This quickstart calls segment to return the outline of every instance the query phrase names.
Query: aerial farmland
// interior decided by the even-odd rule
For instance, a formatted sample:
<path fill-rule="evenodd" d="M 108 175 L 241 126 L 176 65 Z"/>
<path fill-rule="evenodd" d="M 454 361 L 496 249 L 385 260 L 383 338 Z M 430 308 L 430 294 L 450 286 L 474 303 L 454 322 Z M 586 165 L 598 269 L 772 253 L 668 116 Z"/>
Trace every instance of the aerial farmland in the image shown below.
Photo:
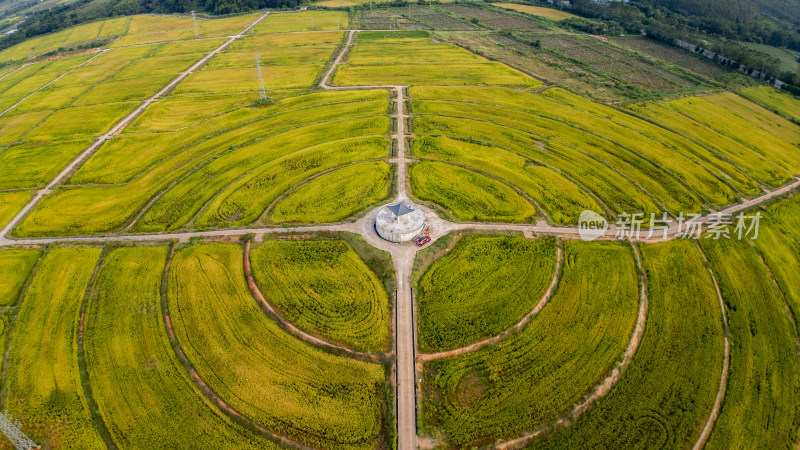
<path fill-rule="evenodd" d="M 113 14 L 30 36 L 0 52 L 0 448 L 51 449 L 257 448 L 330 449 L 798 448 L 800 432 L 800 100 L 773 78 L 748 72 L 642 33 L 588 28 L 601 19 L 546 3 L 326 1 L 233 11 Z M 25 20 L 5 15 L 12 22 L 25 33 Z"/>

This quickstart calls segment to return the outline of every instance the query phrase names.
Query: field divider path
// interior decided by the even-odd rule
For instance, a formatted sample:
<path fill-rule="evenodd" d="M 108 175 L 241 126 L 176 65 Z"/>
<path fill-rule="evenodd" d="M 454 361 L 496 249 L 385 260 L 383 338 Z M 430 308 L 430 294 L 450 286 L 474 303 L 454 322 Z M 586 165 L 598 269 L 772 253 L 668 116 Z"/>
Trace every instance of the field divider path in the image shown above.
<path fill-rule="evenodd" d="M 647 279 L 643 266 L 640 252 L 636 244 L 631 243 L 639 275 L 640 293 L 639 308 L 634 329 L 627 347 L 620 360 L 602 382 L 595 386 L 589 394 L 569 411 L 557 419 L 539 427 L 539 428 L 520 437 L 512 440 L 498 442 L 493 448 L 502 450 L 519 449 L 524 447 L 534 439 L 557 428 L 569 426 L 577 421 L 595 402 L 609 394 L 613 388 L 621 379 L 624 373 L 630 365 L 641 343 L 645 331 L 649 307 L 649 301 Z"/>
<path fill-rule="evenodd" d="M 82 63 L 64 72 L 43 86 L 35 90 L 30 93 L 13 105 L 4 111 L 0 113 L 0 118 L 6 114 L 14 109 L 26 100 L 35 94 L 45 89 L 73 71 L 87 64 L 96 58 L 102 55 L 111 49 L 104 49 L 96 52 L 96 55 L 88 59 Z"/>
<path fill-rule="evenodd" d="M 257 424 L 239 412 L 222 399 L 200 376 L 186 355 L 173 329 L 169 308 L 168 297 L 169 273 L 176 249 L 174 244 L 169 252 L 162 277 L 161 296 L 162 319 L 173 351 L 190 378 L 201 393 L 222 412 L 231 419 L 245 428 L 258 433 L 272 441 L 288 447 L 303 450 L 312 450 L 312 448 L 283 436 L 277 434 Z"/>
<path fill-rule="evenodd" d="M 719 415 L 726 391 L 730 362 L 730 343 L 729 336 L 730 332 L 722 294 L 716 277 L 707 256 L 698 242 L 697 247 L 704 260 L 715 287 L 721 311 L 724 330 L 724 358 L 719 387 L 714 404 L 700 435 L 692 450 L 700 450 L 704 448 Z"/>
<path fill-rule="evenodd" d="M 417 357 L 419 362 L 426 362 L 465 354 L 477 351 L 484 347 L 498 343 L 513 333 L 522 329 L 535 317 L 541 312 L 548 303 L 552 296 L 560 280 L 561 269 L 563 262 L 563 251 L 560 244 L 557 248 L 557 258 L 555 271 L 551 283 L 536 305 L 516 324 L 497 335 L 474 343 L 469 345 L 445 351 L 433 353 L 419 353 Z"/>
<path fill-rule="evenodd" d="M 188 69 L 181 73 L 173 80 L 120 121 L 107 132 L 96 139 L 94 143 L 78 156 L 41 190 L 37 192 L 36 196 L 0 231 L 0 242 L 30 211 L 50 190 L 65 179 L 109 139 L 120 132 L 161 96 L 169 92 L 191 74 L 203 66 L 214 56 L 224 50 L 270 14 L 269 10 L 249 24 L 246 28 L 236 35 L 232 36 L 225 42 L 196 62 Z"/>
<path fill-rule="evenodd" d="M 248 240 L 245 245 L 243 257 L 244 259 L 244 272 L 249 290 L 261 309 L 270 319 L 274 321 L 285 331 L 308 344 L 330 353 L 372 363 L 382 363 L 392 354 L 379 354 L 355 351 L 346 347 L 334 344 L 316 336 L 310 334 L 300 329 L 284 318 L 266 299 L 257 284 L 253 276 L 250 255 L 252 240 Z"/>

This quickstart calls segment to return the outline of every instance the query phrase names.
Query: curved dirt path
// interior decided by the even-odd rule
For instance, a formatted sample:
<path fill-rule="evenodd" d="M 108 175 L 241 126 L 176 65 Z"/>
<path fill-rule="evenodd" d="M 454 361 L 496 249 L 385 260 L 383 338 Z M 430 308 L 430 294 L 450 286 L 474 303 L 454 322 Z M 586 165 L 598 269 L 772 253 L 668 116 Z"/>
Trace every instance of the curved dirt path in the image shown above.
<path fill-rule="evenodd" d="M 510 334 L 520 330 L 528 324 L 533 318 L 539 314 L 549 301 L 559 281 L 563 260 L 563 251 L 560 245 L 557 248 L 557 258 L 555 271 L 551 283 L 539 301 L 532 310 L 525 314 L 519 322 L 497 335 L 469 345 L 446 351 L 431 353 L 419 353 L 416 360 L 421 363 L 460 355 L 476 351 L 486 346 L 498 343 L 504 339 Z"/>
<path fill-rule="evenodd" d="M 697 441 L 693 447 L 693 450 L 699 450 L 705 447 L 705 445 L 712 431 L 721 409 L 721 406 L 725 396 L 730 362 L 730 345 L 729 336 L 730 332 L 722 294 L 716 277 L 704 251 L 698 242 L 697 246 L 703 258 L 715 287 L 722 315 L 724 334 L 724 358 L 722 371 L 718 390 L 713 407 L 706 421 L 703 429 Z"/>
<path fill-rule="evenodd" d="M 260 307 L 268 317 L 274 321 L 285 331 L 305 342 L 320 349 L 340 356 L 344 356 L 367 362 L 378 363 L 384 362 L 391 354 L 385 354 L 361 352 L 329 342 L 323 339 L 308 333 L 300 329 L 285 319 L 266 299 L 255 281 L 252 272 L 250 253 L 252 241 L 248 240 L 245 245 L 244 252 L 244 272 L 249 290 L 258 303 Z"/>
<path fill-rule="evenodd" d="M 596 386 L 585 398 L 560 418 L 542 426 L 533 431 L 513 440 L 501 441 L 496 444 L 495 448 L 502 450 L 522 448 L 533 440 L 542 435 L 558 428 L 568 426 L 574 423 L 597 401 L 607 395 L 620 380 L 624 372 L 629 366 L 638 349 L 644 334 L 649 308 L 649 301 L 647 285 L 647 281 L 641 260 L 641 255 L 638 248 L 635 244 L 631 244 L 633 249 L 640 280 L 640 296 L 639 307 L 636 324 L 627 347 L 621 359 L 601 383 Z"/>

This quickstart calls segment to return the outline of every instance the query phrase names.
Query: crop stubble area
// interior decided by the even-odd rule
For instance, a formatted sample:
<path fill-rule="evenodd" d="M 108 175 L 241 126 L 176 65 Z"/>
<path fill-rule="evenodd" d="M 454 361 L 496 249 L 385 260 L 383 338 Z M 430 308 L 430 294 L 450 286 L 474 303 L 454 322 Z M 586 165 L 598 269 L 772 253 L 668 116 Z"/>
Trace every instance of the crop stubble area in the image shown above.
<path fill-rule="evenodd" d="M 154 102 L 46 194 L 6 236 L 13 239 L 199 231 L 284 226 L 290 234 L 257 236 L 249 255 L 254 285 L 248 286 L 243 241 L 57 244 L 0 246 L 0 345 L 4 350 L 0 394 L 3 405 L 42 448 L 176 448 L 192 442 L 205 448 L 278 448 L 287 443 L 322 448 L 393 448 L 396 443 L 394 309 L 394 261 L 355 236 L 295 232 L 290 226 L 351 223 L 397 195 L 398 181 L 406 184 L 410 197 L 451 222 L 574 226 L 582 210 L 594 210 L 612 221 L 627 213 L 695 213 L 722 209 L 788 184 L 800 174 L 800 103 L 789 95 L 764 86 L 746 86 L 736 92 L 705 89 L 702 96 L 688 88 L 689 70 L 711 84 L 724 70 L 675 50 L 635 37 L 602 44 L 592 37 L 558 35 L 553 21 L 570 17 L 553 9 L 509 4 L 480 8 L 460 4 L 385 8 L 357 14 L 318 10 L 272 14 Z M 433 244 L 413 273 L 417 350 L 442 356 L 418 362 L 417 432 L 441 447 L 485 446 L 522 437 L 530 448 L 689 448 L 697 442 L 712 411 L 722 378 L 725 395 L 707 439 L 707 448 L 789 448 L 798 443 L 800 268 L 800 196 L 789 195 L 757 210 L 763 215 L 759 239 L 642 244 L 509 234 L 452 235 Z M 0 54 L 0 126 L 0 227 L 6 224 L 68 164 L 139 105 L 262 14 L 198 20 L 198 40 L 188 17 L 138 15 L 95 22 L 29 40 Z M 647 98 L 612 106 L 592 101 L 571 83 L 547 85 L 503 59 L 491 60 L 465 49 L 491 42 L 550 61 L 562 70 L 566 65 L 681 96 Z M 357 33 L 325 90 L 317 87 L 347 38 L 351 19 L 364 28 L 396 27 L 414 31 Z M 622 375 L 579 416 L 558 423 L 617 370 Z M 395 93 L 384 86 L 403 86 L 406 136 L 397 136 Z M 398 139 L 406 139 L 407 180 L 396 180 Z M 649 303 L 643 336 L 635 336 L 642 288 Z M 257 289 L 284 323 L 267 314 L 251 289 Z M 268 100 L 258 103 L 257 55 Z M 731 340 L 730 364 L 723 378 L 724 336 Z M 520 34 L 540 40 L 543 50 L 523 47 Z M 97 42 L 103 50 L 61 53 Z M 463 348 L 500 335 L 501 339 L 467 352 Z M 554 278 L 555 290 L 531 317 Z M 633 341 L 639 343 L 631 360 L 620 366 Z M 326 342 L 318 348 L 299 334 Z M 727 323 L 717 300 L 717 280 Z"/>

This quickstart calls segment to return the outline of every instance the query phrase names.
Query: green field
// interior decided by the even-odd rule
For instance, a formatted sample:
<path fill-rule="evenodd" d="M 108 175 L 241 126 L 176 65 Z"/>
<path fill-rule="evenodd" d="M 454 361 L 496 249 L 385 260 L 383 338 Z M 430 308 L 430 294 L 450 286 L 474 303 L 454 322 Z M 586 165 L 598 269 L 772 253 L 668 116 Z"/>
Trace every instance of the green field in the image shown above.
<path fill-rule="evenodd" d="M 552 8 L 531 6 L 521 4 L 509 3 L 493 3 L 493 5 L 500 7 L 547 18 L 555 21 L 578 17 L 565 11 Z"/>
<path fill-rule="evenodd" d="M 284 98 L 265 108 L 243 108 L 224 113 L 233 106 L 224 102 L 220 106 L 215 119 L 168 132 L 143 137 L 127 134 L 111 140 L 89 159 L 73 178 L 73 183 L 88 185 L 63 188 L 45 198 L 16 230 L 17 234 L 80 234 L 111 230 L 123 226 L 155 195 L 166 188 L 170 188 L 144 215 L 138 226 L 147 229 L 177 228 L 186 224 L 197 214 L 199 226 L 245 225 L 256 221 L 275 198 L 296 184 L 315 174 L 342 164 L 389 156 L 389 144 L 384 135 L 389 132 L 388 103 L 387 91 L 325 92 Z M 141 122 L 142 128 L 174 113 L 167 108 Z M 274 183 L 276 172 L 281 181 Z"/>
<path fill-rule="evenodd" d="M 227 403 L 260 426 L 298 440 L 308 445 L 344 448 L 373 448 L 382 441 L 385 377 L 381 366 L 330 355 L 311 347 L 286 333 L 264 315 L 247 289 L 243 273 L 241 247 L 227 244 L 209 244 L 187 247 L 176 254 L 169 276 L 169 304 L 173 326 L 186 355 L 206 383 Z"/>
<path fill-rule="evenodd" d="M 439 162 L 425 161 L 410 167 L 410 179 L 413 193 L 416 198 L 441 205 L 458 221 L 516 222 L 530 222 L 537 212 L 528 200 L 500 181 L 471 170 Z"/>
<path fill-rule="evenodd" d="M 562 414 L 604 378 L 624 351 L 633 329 L 638 307 L 637 277 L 632 251 L 627 245 L 616 243 L 588 243 L 572 241 L 566 243 L 564 272 L 555 295 L 544 309 L 520 332 L 513 334 L 497 344 L 472 353 L 426 363 L 424 371 L 422 415 L 426 431 L 446 436 L 447 443 L 453 446 L 466 447 L 488 445 L 500 438 L 512 438 Z"/>
<path fill-rule="evenodd" d="M 765 447 L 770 448 L 792 447 L 797 443 L 800 418 L 796 405 L 800 390 L 800 362 L 797 358 L 797 348 L 794 342 L 796 330 L 787 313 L 781 294 L 755 249 L 748 242 L 735 239 L 703 240 L 702 246 L 718 279 L 728 314 L 728 321 L 733 342 L 729 376 L 724 404 L 707 446 L 712 449 Z"/>
<path fill-rule="evenodd" d="M 371 35 L 380 33 L 370 32 L 367 39 L 359 39 L 349 54 L 347 63 L 338 68 L 334 76 L 333 84 L 344 86 L 353 85 L 466 84 L 522 86 L 541 86 L 540 82 L 506 66 L 481 58 L 452 44 L 432 42 L 430 38 L 390 39 L 376 39 Z"/>
<path fill-rule="evenodd" d="M 289 191 L 286 197 L 277 202 L 270 214 L 269 220 L 274 223 L 330 223 L 344 221 L 357 213 L 388 199 L 393 177 L 392 166 L 383 162 L 368 162 L 348 166 L 317 177 Z"/>
<path fill-rule="evenodd" d="M 790 94 L 768 87 L 753 87 L 740 90 L 742 95 L 747 98 L 795 122 L 800 121 L 800 106 L 795 98 Z"/>
<path fill-rule="evenodd" d="M 712 408 L 719 385 L 723 359 L 723 326 L 716 290 L 695 243 L 683 240 L 647 246 L 641 250 L 648 281 L 649 309 L 644 337 L 636 354 L 621 380 L 607 396 L 601 399 L 573 425 L 535 442 L 529 448 L 649 448 L 654 447 L 687 448 L 694 445 Z"/>
<path fill-rule="evenodd" d="M 515 236 L 471 236 L 463 238 L 451 252 L 431 265 L 416 285 L 415 292 L 418 309 L 418 343 L 420 351 L 426 352 L 447 350 L 466 345 L 499 334 L 516 323 L 537 305 L 552 280 L 556 266 L 556 241 L 548 237 L 531 241 Z"/>
<path fill-rule="evenodd" d="M 5 408 L 23 423 L 22 431 L 35 441 L 51 448 L 106 448 L 103 440 L 93 424 L 79 372 L 77 341 L 80 310 L 87 286 L 100 253 L 100 248 L 63 248 L 50 250 L 44 257 L 20 307 L 9 344 L 8 368 L 3 387 Z"/>
<path fill-rule="evenodd" d="M 12 305 L 16 303 L 27 280 L 40 257 L 42 252 L 37 250 L 31 250 L 13 249 L 0 251 L 0 305 Z"/>
<path fill-rule="evenodd" d="M 0 192 L 0 227 L 4 227 L 31 199 L 31 191 L 11 191 L 9 192 Z"/>
<path fill-rule="evenodd" d="M 341 11 L 303 11 L 283 14 L 271 14 L 257 25 L 254 30 L 256 34 L 294 32 L 305 31 L 344 30 L 348 28 L 348 13 Z"/>
<path fill-rule="evenodd" d="M 800 139 L 800 130 L 787 120 L 757 105 L 730 93 L 702 97 L 694 97 L 668 102 L 639 104 L 626 106 L 633 112 L 677 132 L 698 140 L 749 173 L 761 183 L 775 187 L 786 183 L 800 171 L 797 160 L 794 156 L 796 146 Z"/>
<path fill-rule="evenodd" d="M 377 277 L 345 241 L 341 240 L 303 241 L 268 241 L 252 250 L 251 255 L 254 276 L 260 289 L 267 301 L 289 321 L 303 330 L 331 341 L 361 351 L 386 351 L 390 345 L 391 311 L 388 294 Z"/>
<path fill-rule="evenodd" d="M 188 442 L 207 448 L 219 447 L 220 442 L 239 448 L 267 448 L 276 446 L 235 424 L 200 394 L 171 349 L 161 314 L 160 290 L 164 263 L 167 255 L 167 247 L 136 247 L 114 249 L 105 258 L 87 307 L 86 330 L 86 359 L 91 387 L 101 415 L 116 445 L 121 448 L 179 447 Z"/>

